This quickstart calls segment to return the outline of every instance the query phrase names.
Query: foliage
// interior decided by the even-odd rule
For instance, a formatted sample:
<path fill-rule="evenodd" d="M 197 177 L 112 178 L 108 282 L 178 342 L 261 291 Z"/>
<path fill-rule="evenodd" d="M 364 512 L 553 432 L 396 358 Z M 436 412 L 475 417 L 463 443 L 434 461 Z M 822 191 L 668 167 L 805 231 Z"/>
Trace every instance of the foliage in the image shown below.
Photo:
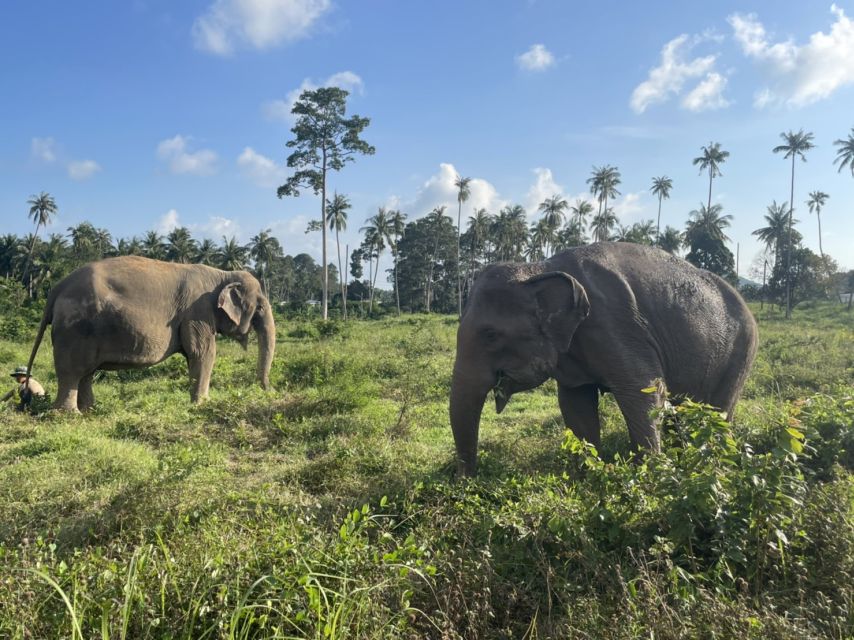
<path fill-rule="evenodd" d="M 723 230 L 730 226 L 732 215 L 722 214 L 722 206 L 718 204 L 707 207 L 701 204 L 699 209 L 692 211 L 684 235 L 684 243 L 689 249 L 686 259 L 694 265 L 717 274 L 733 282 L 735 278 L 734 265 L 734 256 L 725 244 L 729 239 Z"/>
<path fill-rule="evenodd" d="M 688 402 L 662 410 L 664 453 L 632 462 L 622 418 L 609 395 L 600 399 L 605 433 L 600 453 L 565 434 L 552 383 L 515 397 L 502 414 L 483 412 L 479 480 L 453 480 L 453 441 L 446 420 L 456 318 L 416 316 L 344 323 L 278 318 L 278 352 L 271 375 L 276 392 L 235 382 L 251 378 L 255 355 L 226 340 L 220 342 L 209 402 L 199 407 L 187 406 L 183 359 L 177 357 L 144 372 L 107 373 L 96 382 L 99 405 L 86 417 L 46 414 L 36 418 L 0 408 L 0 637 L 220 638 L 277 637 L 489 638 L 502 637 L 646 637 L 847 638 L 854 632 L 854 404 L 851 315 L 837 304 L 794 309 L 795 329 L 768 305 L 760 314 L 760 352 L 732 427 L 707 407 Z M 29 340 L 0 341 L 0 360 L 25 362 Z M 45 347 L 35 365 L 49 391 L 56 385 Z M 453 279 L 447 306 L 455 311 Z"/>

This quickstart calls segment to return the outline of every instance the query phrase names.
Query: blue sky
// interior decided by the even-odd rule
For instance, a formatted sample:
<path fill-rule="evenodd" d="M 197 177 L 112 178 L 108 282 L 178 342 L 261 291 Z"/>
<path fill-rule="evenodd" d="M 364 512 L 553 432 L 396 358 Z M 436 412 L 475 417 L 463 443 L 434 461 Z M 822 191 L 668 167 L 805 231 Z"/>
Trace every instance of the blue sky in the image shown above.
<path fill-rule="evenodd" d="M 29 233 L 26 199 L 43 190 L 55 196 L 61 214 L 49 231 L 62 232 L 85 219 L 122 237 L 185 224 L 198 236 L 236 235 L 243 242 L 263 228 L 272 228 L 288 254 L 306 250 L 319 258 L 319 234 L 303 234 L 308 218 L 318 215 L 319 203 L 312 195 L 278 201 L 274 188 L 284 180 L 289 103 L 301 88 L 333 83 L 352 91 L 348 110 L 372 119 L 363 137 L 378 148 L 375 156 L 361 158 L 330 178 L 330 188 L 351 196 L 349 243 L 358 243 L 358 227 L 381 206 L 396 206 L 414 218 L 442 203 L 457 211 L 452 181 L 457 172 L 475 179 L 472 200 L 464 207 L 486 206 L 493 214 L 506 203 L 523 203 L 533 221 L 537 203 L 557 192 L 573 199 L 584 195 L 591 165 L 616 164 L 624 177 L 615 209 L 624 224 L 655 217 L 657 204 L 648 191 L 652 176 L 666 174 L 674 180 L 673 196 L 663 206 L 662 223 L 683 227 L 690 211 L 706 200 L 707 181 L 691 163 L 703 145 L 716 140 L 731 154 L 714 186 L 714 198 L 734 219 L 730 237 L 741 245 L 741 274 L 761 248 L 749 233 L 761 225 L 767 204 L 789 200 L 789 163 L 771 152 L 783 130 L 812 130 L 817 146 L 796 169 L 796 215 L 808 246 L 819 249 L 815 220 L 803 203 L 812 189 L 831 194 L 822 215 L 824 249 L 846 267 L 854 269 L 854 177 L 836 171 L 834 139 L 846 137 L 854 124 L 854 2 L 587 3 L 543 0 L 445 2 L 335 2 L 327 0 L 74 1 L 5 2 L 0 10 L 0 233 Z"/>

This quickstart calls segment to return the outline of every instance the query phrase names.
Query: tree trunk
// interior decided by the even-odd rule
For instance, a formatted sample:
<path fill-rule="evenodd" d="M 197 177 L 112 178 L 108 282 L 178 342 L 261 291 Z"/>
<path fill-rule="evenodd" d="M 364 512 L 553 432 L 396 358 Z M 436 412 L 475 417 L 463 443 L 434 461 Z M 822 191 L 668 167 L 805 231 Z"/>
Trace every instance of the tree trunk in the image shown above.
<path fill-rule="evenodd" d="M 29 297 L 34 298 L 31 281 L 27 281 L 32 261 L 32 256 L 37 237 L 40 221 L 38 218 L 36 221 L 36 226 L 30 246 L 28 254 L 28 257 L 22 277 L 22 281 L 26 284 Z"/>
<path fill-rule="evenodd" d="M 713 174 L 713 167 L 714 166 L 710 165 L 709 170 L 709 174 L 710 178 L 709 187 L 708 198 L 707 209 L 710 209 L 711 203 L 712 186 Z"/>
<path fill-rule="evenodd" d="M 344 315 L 344 319 L 346 320 L 348 315 L 347 304 L 348 278 L 346 272 L 343 278 L 343 285 Z M 350 260 L 349 248 L 349 244 L 345 244 L 345 257 L 348 261 L 348 265 Z"/>
<path fill-rule="evenodd" d="M 658 202 L 658 212 L 656 230 L 656 244 L 660 244 L 660 215 L 661 211 L 662 197 L 659 193 Z"/>
<path fill-rule="evenodd" d="M 608 209 L 607 205 L 608 197 L 607 193 L 606 192 L 604 199 L 604 213 L 607 218 L 607 213 Z M 606 241 L 610 238 L 606 237 L 601 240 Z M 604 230 L 607 231 L 607 228 Z"/>
<path fill-rule="evenodd" d="M 461 207 L 462 201 L 458 198 L 458 208 L 457 249 L 457 273 L 458 295 L 458 317 L 461 318 L 462 312 L 462 296 L 461 273 L 460 250 L 461 226 Z"/>
<path fill-rule="evenodd" d="M 375 297 L 375 282 L 378 275 L 379 267 L 380 251 L 378 246 L 377 253 L 376 262 L 376 266 L 373 272 L 373 282 L 371 288 L 371 298 L 370 307 L 369 311 L 372 312 L 373 301 Z"/>
<path fill-rule="evenodd" d="M 790 198 L 790 209 L 788 223 L 787 256 L 786 257 L 786 302 L 785 319 L 790 318 L 791 312 L 791 264 L 792 242 L 793 210 L 794 176 L 795 160 L 796 154 L 793 152 L 792 158 Z"/>
<path fill-rule="evenodd" d="M 370 248 L 368 256 L 369 258 L 369 284 L 370 288 L 369 297 L 369 314 L 372 310 L 373 296 L 374 296 L 373 289 L 373 258 L 371 254 L 372 248 Z"/>
<path fill-rule="evenodd" d="M 398 274 L 398 264 L 397 243 L 395 243 L 394 257 L 394 277 L 396 297 L 397 314 L 399 318 L 401 316 L 400 301 L 399 291 Z"/>
<path fill-rule="evenodd" d="M 328 275 L 327 252 L 326 215 L 326 167 L 327 161 L 326 156 L 326 152 L 324 149 L 322 164 L 322 204 L 321 208 L 322 214 L 321 218 L 322 240 L 322 320 L 328 320 Z"/>
<path fill-rule="evenodd" d="M 342 298 L 342 313 L 343 319 L 346 319 L 346 299 L 344 295 L 344 283 L 345 273 L 342 269 L 340 249 L 339 230 L 336 221 L 336 247 L 339 272 L 339 287 Z"/>

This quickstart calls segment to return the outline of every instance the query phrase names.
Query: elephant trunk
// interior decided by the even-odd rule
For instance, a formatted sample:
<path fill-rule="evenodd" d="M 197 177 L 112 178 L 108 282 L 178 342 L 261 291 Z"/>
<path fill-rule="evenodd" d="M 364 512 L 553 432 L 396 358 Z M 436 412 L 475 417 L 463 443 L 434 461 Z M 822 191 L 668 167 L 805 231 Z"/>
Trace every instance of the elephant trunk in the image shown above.
<path fill-rule="evenodd" d="M 272 362 L 274 357 L 276 336 L 274 320 L 272 310 L 269 303 L 264 303 L 264 314 L 257 320 L 255 326 L 258 338 L 259 346 L 259 351 L 257 365 L 257 379 L 261 386 L 266 390 L 270 388 L 269 375 Z"/>
<path fill-rule="evenodd" d="M 492 385 L 490 381 L 470 374 L 458 363 L 455 367 L 452 380 L 450 399 L 450 417 L 457 455 L 457 470 L 460 475 L 473 476 L 476 472 L 478 438 L 480 417 L 486 397 Z"/>

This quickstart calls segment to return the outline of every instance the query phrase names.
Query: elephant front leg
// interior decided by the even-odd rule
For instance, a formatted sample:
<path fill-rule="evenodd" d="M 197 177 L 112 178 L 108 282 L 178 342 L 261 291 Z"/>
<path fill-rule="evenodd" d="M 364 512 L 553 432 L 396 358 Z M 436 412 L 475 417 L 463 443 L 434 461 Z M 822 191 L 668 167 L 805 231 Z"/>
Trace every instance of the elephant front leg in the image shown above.
<path fill-rule="evenodd" d="M 663 388 L 651 393 L 640 391 L 653 383 L 647 383 L 643 385 L 637 384 L 637 389 L 633 388 L 614 389 L 613 394 L 626 421 L 631 441 L 635 447 L 650 450 L 656 452 L 660 451 L 660 438 L 658 420 L 653 417 L 653 412 L 663 406 L 665 394 Z"/>
<path fill-rule="evenodd" d="M 598 408 L 598 387 L 592 384 L 575 387 L 559 386 L 558 395 L 560 409 L 565 423 L 579 439 L 585 440 L 597 448 L 600 446 L 600 435 L 601 429 Z"/>
<path fill-rule="evenodd" d="M 90 374 L 83 377 L 80 381 L 78 386 L 77 401 L 77 407 L 81 412 L 85 412 L 91 409 L 94 405 L 93 380 L 94 374 Z"/>
<path fill-rule="evenodd" d="M 208 397 L 209 388 L 211 375 L 216 353 L 215 338 L 213 331 L 203 325 L 194 327 L 191 325 L 182 329 L 182 340 L 188 364 L 191 386 L 190 394 L 192 403 L 199 403 Z"/>
<path fill-rule="evenodd" d="M 191 385 L 190 395 L 192 403 L 200 403 L 208 397 L 210 381 L 213 365 L 213 357 L 187 356 Z"/>

